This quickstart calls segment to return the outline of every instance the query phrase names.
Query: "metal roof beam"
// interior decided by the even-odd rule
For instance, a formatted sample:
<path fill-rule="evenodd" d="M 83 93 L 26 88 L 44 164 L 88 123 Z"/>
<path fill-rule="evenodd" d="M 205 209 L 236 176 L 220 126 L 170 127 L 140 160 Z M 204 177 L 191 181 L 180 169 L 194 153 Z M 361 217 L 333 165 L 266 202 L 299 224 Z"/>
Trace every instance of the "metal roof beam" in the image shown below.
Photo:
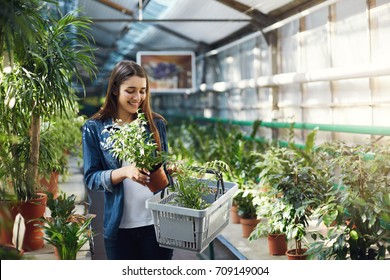
<path fill-rule="evenodd" d="M 234 0 L 215 0 L 217 1 L 246 15 L 252 18 L 250 20 L 261 28 L 265 27 L 273 23 L 274 22 L 271 17 L 265 14 L 254 8 L 241 3 Z"/>
<path fill-rule="evenodd" d="M 119 11 L 124 14 L 131 16 L 135 15 L 133 11 L 122 6 L 112 1 L 108 0 L 94 0 L 105 5 L 115 10 Z"/>
<path fill-rule="evenodd" d="M 116 19 L 108 18 L 93 18 L 95 19 L 90 19 L 94 22 L 138 22 L 142 23 L 142 22 L 146 23 L 157 22 L 249 22 L 254 21 L 251 19 L 190 19 L 186 18 L 168 19 L 141 19 L 143 20 L 132 18 L 114 18 Z"/>
<path fill-rule="evenodd" d="M 297 14 L 303 11 L 318 5 L 324 2 L 326 2 L 329 0 L 297 0 L 292 2 L 291 2 L 269 13 L 270 16 L 275 18 L 278 21 L 289 17 Z"/>

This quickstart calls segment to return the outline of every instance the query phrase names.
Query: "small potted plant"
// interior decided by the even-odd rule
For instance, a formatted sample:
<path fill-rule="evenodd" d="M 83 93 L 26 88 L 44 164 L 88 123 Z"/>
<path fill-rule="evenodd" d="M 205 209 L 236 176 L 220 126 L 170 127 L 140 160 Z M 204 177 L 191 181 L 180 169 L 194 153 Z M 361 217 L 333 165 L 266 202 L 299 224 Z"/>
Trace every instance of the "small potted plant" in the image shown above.
<path fill-rule="evenodd" d="M 199 178 L 203 177 L 207 169 L 198 169 L 194 170 L 191 166 L 181 164 L 176 171 L 172 172 L 172 177 L 174 178 L 174 182 L 170 188 L 170 190 L 175 192 L 176 194 L 174 198 L 171 203 L 179 206 L 192 209 L 201 210 L 206 208 L 211 204 L 205 199 L 208 195 L 212 194 L 212 189 L 209 188 L 207 180 L 200 180 Z"/>
<path fill-rule="evenodd" d="M 278 210 L 283 208 L 282 202 L 278 200 L 275 201 L 275 198 L 266 192 L 261 192 L 254 200 L 253 202 L 257 210 L 258 216 L 262 217 L 263 221 L 259 223 L 249 236 L 249 240 L 252 241 L 256 240 L 262 237 L 266 237 L 268 242 L 269 250 L 270 255 L 285 255 L 287 251 L 287 246 L 286 235 L 283 231 L 283 227 L 284 227 L 282 214 L 284 213 Z"/>
<path fill-rule="evenodd" d="M 42 227 L 45 233 L 44 239 L 50 244 L 54 246 L 57 257 L 62 260 L 76 260 L 77 254 L 87 241 L 88 242 L 92 237 L 92 230 L 90 227 L 91 222 L 95 215 L 91 214 L 83 215 L 75 213 L 75 203 L 76 195 L 71 195 L 69 196 L 64 193 L 60 194 L 55 200 L 52 193 L 48 193 L 48 207 L 51 212 L 51 216 L 41 218 L 42 222 L 44 223 Z"/>
<path fill-rule="evenodd" d="M 107 128 L 102 132 L 108 132 L 109 136 L 106 140 L 106 145 L 112 149 L 113 155 L 122 160 L 135 164 L 137 168 L 147 170 L 151 172 L 150 177 L 150 182 L 146 184 L 153 193 L 166 187 L 169 183 L 163 164 L 167 155 L 162 152 L 158 152 L 157 148 L 157 144 L 153 141 L 151 136 L 147 129 L 147 124 L 145 114 L 139 111 L 138 111 L 136 119 L 130 123 L 121 124 L 119 119 L 111 128 Z"/>
<path fill-rule="evenodd" d="M 240 223 L 242 227 L 242 237 L 247 238 L 249 237 L 251 233 L 259 222 L 256 209 L 253 203 L 254 198 L 257 194 L 255 190 L 247 187 L 243 187 L 235 194 L 234 199 L 237 205 L 237 213 L 240 218 Z"/>

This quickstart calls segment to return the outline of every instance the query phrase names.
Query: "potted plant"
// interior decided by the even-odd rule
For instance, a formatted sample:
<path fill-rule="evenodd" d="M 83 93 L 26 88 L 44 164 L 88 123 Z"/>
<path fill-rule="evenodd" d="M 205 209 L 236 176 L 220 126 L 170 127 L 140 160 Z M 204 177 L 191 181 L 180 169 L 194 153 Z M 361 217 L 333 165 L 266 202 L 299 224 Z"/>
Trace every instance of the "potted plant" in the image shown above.
<path fill-rule="evenodd" d="M 241 189 L 237 191 L 233 199 L 237 205 L 237 213 L 240 218 L 240 223 L 242 227 L 242 237 L 247 238 L 249 237 L 251 233 L 259 222 L 255 206 L 254 207 L 253 201 L 256 195 L 257 195 L 255 190 L 248 187 L 241 187 Z"/>
<path fill-rule="evenodd" d="M 307 227 L 314 211 L 322 201 L 323 197 L 330 185 L 330 176 L 327 167 L 322 165 L 317 159 L 320 155 L 320 151 L 314 148 L 315 137 L 317 130 L 313 130 L 308 135 L 303 149 L 298 148 L 290 141 L 289 146 L 280 148 L 276 147 L 268 151 L 262 164 L 267 165 L 269 158 L 273 165 L 263 169 L 261 176 L 263 183 L 269 187 L 269 193 L 274 199 L 272 203 L 272 208 L 273 222 L 280 223 L 281 232 L 285 233 L 288 240 L 293 241 L 291 250 L 287 251 L 288 258 L 306 259 L 307 255 L 305 253 L 307 249 L 303 247 L 306 242 Z"/>
<path fill-rule="evenodd" d="M 327 156 L 324 160 L 332 169 L 334 186 L 326 194 L 326 200 L 315 213 L 319 215 L 319 220 L 330 228 L 325 236 L 319 233 L 313 233 L 314 240 L 309 249 L 310 253 L 320 259 L 351 259 L 355 260 L 370 259 L 384 259 L 390 251 L 390 186 L 389 182 L 390 162 L 390 151 L 387 144 L 370 143 L 368 144 L 348 145 L 340 141 L 330 143 L 325 143 L 320 147 L 326 152 Z"/>
<path fill-rule="evenodd" d="M 71 110 L 69 107 L 66 111 L 67 117 L 55 116 L 46 122 L 42 123 L 41 127 L 40 150 L 40 166 L 39 170 L 40 178 L 39 182 L 43 191 L 49 191 L 53 193 L 55 199 L 59 194 L 58 185 L 60 177 L 64 182 L 69 175 L 68 164 L 70 156 L 72 155 L 76 157 L 76 159 L 81 159 L 81 127 L 84 122 L 84 117 L 78 115 L 78 110 Z"/>
<path fill-rule="evenodd" d="M 40 204 L 43 213 L 37 213 L 38 217 L 29 217 L 32 211 L 28 210 L 23 214 L 28 227 L 32 227 L 30 232 L 39 232 L 34 223 L 29 223 L 29 219 L 37 219 L 45 212 L 45 195 L 35 193 L 39 184 L 39 166 L 41 122 L 46 121 L 55 113 L 63 113 L 69 105 L 72 109 L 76 103 L 76 96 L 72 88 L 74 81 L 82 82 L 81 73 L 82 69 L 88 73 L 93 74 L 95 67 L 89 55 L 91 51 L 85 33 L 85 29 L 89 23 L 87 19 L 68 14 L 58 20 L 42 17 L 38 8 L 33 16 L 37 23 L 33 25 L 36 43 L 30 45 L 25 49 L 20 49 L 23 45 L 15 47 L 13 61 L 9 66 L 2 68 L 1 75 L 2 82 L 0 88 L 1 99 L 6 101 L 6 106 L 1 106 L 0 117 L 4 120 L 0 127 L 0 133 L 8 135 L 17 140 L 7 142 L 1 155 L 3 161 L 8 163 L 1 166 L 3 170 L 1 180 L 4 185 L 8 185 L 16 197 L 16 200 L 24 204 L 36 206 Z M 43 246 L 42 238 L 28 237 L 29 229 L 27 227 L 25 242 L 31 241 L 38 242 L 37 246 L 28 246 L 29 251 Z M 28 143 L 28 153 L 24 154 L 20 152 L 26 139 Z M 79 35 L 81 43 L 76 45 L 69 39 Z M 31 201 L 29 200 L 43 198 L 43 202 Z M 0 38 L 7 37 L 7 34 L 1 33 Z M 3 51 L 5 42 L 1 41 L 1 48 Z M 1 29 L 2 32 L 7 32 L 8 29 Z M 36 4 L 39 1 L 32 1 Z M 5 56 L 0 57 L 4 60 Z"/>
<path fill-rule="evenodd" d="M 110 134 L 109 135 L 106 140 L 106 145 L 111 148 L 113 155 L 121 160 L 133 163 L 140 169 L 145 169 L 151 172 L 150 177 L 150 182 L 146 184 L 153 193 L 168 186 L 169 182 L 163 164 L 167 155 L 162 152 L 158 152 L 157 148 L 157 144 L 153 141 L 148 132 L 146 118 L 143 112 L 138 111 L 136 119 L 130 123 L 120 124 L 120 119 L 109 128 L 107 128 L 102 132 Z"/>
<path fill-rule="evenodd" d="M 51 217 L 42 217 L 41 219 L 44 224 L 42 227 L 44 229 L 45 235 L 44 239 L 50 244 L 54 246 L 56 254 L 60 260 L 76 260 L 77 254 L 87 241 L 88 242 L 92 237 L 92 230 L 90 226 L 92 219 L 96 216 L 91 214 L 83 215 L 75 213 L 75 203 L 76 195 L 71 195 L 69 196 L 64 193 L 60 194 L 55 200 L 51 193 L 49 193 L 48 207 L 51 212 Z"/>
<path fill-rule="evenodd" d="M 230 214 L 232 223 L 237 224 L 241 223 L 240 222 L 240 216 L 238 214 L 238 205 L 239 197 L 236 198 L 234 195 L 232 202 L 231 214 L 230 212 Z"/>
<path fill-rule="evenodd" d="M 174 181 L 169 189 L 176 193 L 175 198 L 169 203 L 183 207 L 192 209 L 201 210 L 206 208 L 211 204 L 205 199 L 208 195 L 212 194 L 212 190 L 213 189 L 209 188 L 207 180 L 201 180 L 198 178 L 203 178 L 206 172 L 206 168 L 197 168 L 195 169 L 188 165 L 180 164 L 180 166 L 176 167 L 176 171 L 172 172 L 171 176 L 172 176 Z"/>
<path fill-rule="evenodd" d="M 262 237 L 266 237 L 268 242 L 269 251 L 270 255 L 285 255 L 287 250 L 287 246 L 286 235 L 283 231 L 284 224 L 283 223 L 283 217 L 279 215 L 284 213 L 278 210 L 284 207 L 279 199 L 275 201 L 274 197 L 266 192 L 262 192 L 253 200 L 257 213 L 257 215 L 263 219 L 262 223 L 258 223 L 256 227 L 249 236 L 249 240 L 252 241 L 256 240 Z"/>

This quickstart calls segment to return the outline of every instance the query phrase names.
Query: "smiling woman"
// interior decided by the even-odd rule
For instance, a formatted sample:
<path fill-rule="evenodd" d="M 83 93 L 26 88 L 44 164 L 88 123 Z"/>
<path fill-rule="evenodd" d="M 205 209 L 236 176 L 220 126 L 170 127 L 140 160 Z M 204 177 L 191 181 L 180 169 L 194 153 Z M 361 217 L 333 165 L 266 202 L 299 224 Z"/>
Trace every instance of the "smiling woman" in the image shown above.
<path fill-rule="evenodd" d="M 153 196 L 153 192 L 144 186 L 150 181 L 149 172 L 145 166 L 138 166 L 134 159 L 135 154 L 143 155 L 141 150 L 145 145 L 145 139 L 153 145 L 153 156 L 157 156 L 163 152 L 167 152 L 166 126 L 164 118 L 151 110 L 149 84 L 147 75 L 141 66 L 132 61 L 121 61 L 113 69 L 108 86 L 105 103 L 98 113 L 93 116 L 85 124 L 83 128 L 83 144 L 84 176 L 87 187 L 93 191 L 105 191 L 104 218 L 104 241 L 108 259 L 172 259 L 172 250 L 159 247 L 155 236 L 152 216 L 150 210 L 145 208 L 145 200 Z M 126 142 L 125 146 L 117 148 L 121 141 L 140 136 L 139 141 Z M 111 139 L 117 130 L 120 134 L 132 132 L 124 138 Z M 119 157 L 126 150 L 132 153 L 126 157 Z M 121 119 L 120 125 L 113 123 L 116 119 Z"/>
<path fill-rule="evenodd" d="M 136 76 L 132 76 L 134 77 L 130 77 L 121 84 L 118 91 L 113 94 L 118 96 L 118 118 L 123 122 L 127 123 L 132 121 L 131 117 L 134 116 L 140 106 L 146 97 L 146 78 Z"/>

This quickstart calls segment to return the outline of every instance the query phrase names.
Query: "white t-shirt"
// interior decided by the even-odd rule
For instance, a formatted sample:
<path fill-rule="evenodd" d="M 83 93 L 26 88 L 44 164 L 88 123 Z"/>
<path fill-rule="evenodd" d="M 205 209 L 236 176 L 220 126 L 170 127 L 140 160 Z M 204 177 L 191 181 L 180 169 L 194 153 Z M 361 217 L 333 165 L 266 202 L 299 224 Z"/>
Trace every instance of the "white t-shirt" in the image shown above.
<path fill-rule="evenodd" d="M 145 208 L 145 201 L 153 196 L 153 194 L 148 187 L 142 185 L 130 179 L 126 179 L 123 181 L 124 193 L 124 204 L 123 213 L 119 227 L 120 228 L 135 228 L 154 224 L 153 221 L 151 210 Z M 122 166 L 130 165 L 127 162 L 123 162 Z"/>

